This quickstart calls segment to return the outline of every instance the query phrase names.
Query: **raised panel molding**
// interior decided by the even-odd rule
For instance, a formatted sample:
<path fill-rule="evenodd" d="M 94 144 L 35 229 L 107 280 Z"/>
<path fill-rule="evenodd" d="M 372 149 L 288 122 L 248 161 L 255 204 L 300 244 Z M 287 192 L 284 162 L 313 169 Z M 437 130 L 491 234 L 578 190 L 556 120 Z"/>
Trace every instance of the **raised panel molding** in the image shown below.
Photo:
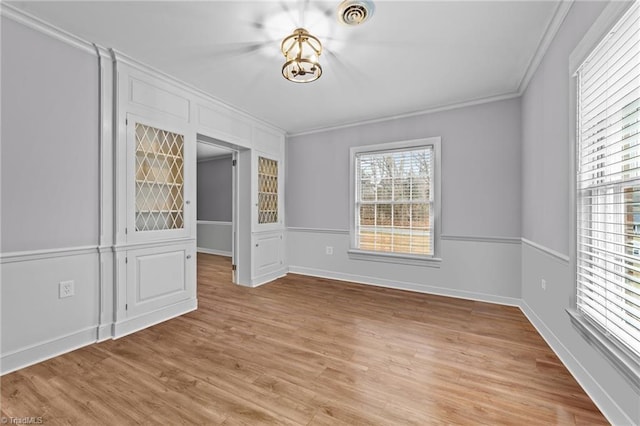
<path fill-rule="evenodd" d="M 244 141 L 247 142 L 252 140 L 252 125 L 244 120 L 239 119 L 232 116 L 227 112 L 220 109 L 214 109 L 201 105 L 197 105 L 198 117 L 198 124 L 209 129 L 224 133 L 224 135 L 231 138 L 230 142 Z"/>
<path fill-rule="evenodd" d="M 187 98 L 177 95 L 158 87 L 149 84 L 132 77 L 129 78 L 129 101 L 146 107 L 155 110 L 172 115 L 188 122 L 190 121 L 190 102 Z"/>

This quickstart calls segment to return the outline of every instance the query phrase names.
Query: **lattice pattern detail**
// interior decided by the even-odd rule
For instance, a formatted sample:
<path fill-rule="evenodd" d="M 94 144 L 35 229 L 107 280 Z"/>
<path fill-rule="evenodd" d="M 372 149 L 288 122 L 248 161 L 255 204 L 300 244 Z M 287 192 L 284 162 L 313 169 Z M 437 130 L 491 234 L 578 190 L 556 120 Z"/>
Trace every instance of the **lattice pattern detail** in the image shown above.
<path fill-rule="evenodd" d="M 258 224 L 277 223 L 278 219 L 278 162 L 274 160 L 258 156 Z"/>
<path fill-rule="evenodd" d="M 135 191 L 136 209 L 135 215 L 136 231 L 151 231 L 184 228 L 184 199 L 183 195 L 184 175 L 184 136 L 179 134 L 136 123 L 135 133 L 136 147 L 136 187 Z"/>

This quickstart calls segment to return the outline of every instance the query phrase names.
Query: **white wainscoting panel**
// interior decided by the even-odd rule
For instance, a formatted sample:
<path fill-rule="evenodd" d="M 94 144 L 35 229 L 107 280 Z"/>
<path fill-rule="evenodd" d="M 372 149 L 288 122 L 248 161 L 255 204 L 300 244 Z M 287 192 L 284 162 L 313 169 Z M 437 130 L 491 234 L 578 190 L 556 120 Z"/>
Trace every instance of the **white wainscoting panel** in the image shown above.
<path fill-rule="evenodd" d="M 442 240 L 442 260 L 440 268 L 367 261 L 350 259 L 347 254 L 349 247 L 349 235 L 346 231 L 309 229 L 289 229 L 287 237 L 287 253 L 290 272 L 414 291 L 517 306 L 520 304 L 520 244 L 514 244 L 510 241 L 497 241 L 493 242 L 481 241 Z M 328 256 L 326 247 L 332 247 L 333 254 Z"/>
<path fill-rule="evenodd" d="M 522 310 L 527 317 L 609 421 L 615 425 L 623 425 L 640 424 L 640 398 L 633 388 L 606 358 L 587 342 L 572 325 L 566 310 L 571 307 L 572 294 L 575 290 L 570 263 L 552 250 L 539 245 L 533 245 L 523 240 L 522 249 Z M 540 284 L 543 278 L 547 282 L 544 290 Z M 631 418 L 625 413 L 634 413 L 635 418 Z"/>
<path fill-rule="evenodd" d="M 0 368 L 3 374 L 75 349 L 96 341 L 99 312 L 99 262 L 97 248 L 94 253 L 60 256 L 60 250 L 56 251 L 50 258 L 40 258 L 35 260 L 13 261 L 2 264 L 1 299 L 1 363 Z M 74 296 L 59 299 L 59 282 L 74 280 Z M 78 251 L 70 248 L 71 254 Z"/>

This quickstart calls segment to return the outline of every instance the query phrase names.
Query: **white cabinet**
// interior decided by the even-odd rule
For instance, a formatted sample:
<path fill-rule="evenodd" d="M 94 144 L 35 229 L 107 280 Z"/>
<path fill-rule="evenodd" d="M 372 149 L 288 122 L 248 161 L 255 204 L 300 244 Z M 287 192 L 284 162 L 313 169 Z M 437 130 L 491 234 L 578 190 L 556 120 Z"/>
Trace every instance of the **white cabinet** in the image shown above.
<path fill-rule="evenodd" d="M 282 271 L 284 267 L 284 233 L 281 231 L 275 231 L 273 232 L 266 232 L 254 234 L 253 242 L 254 246 L 253 278 L 260 280 L 266 278 L 273 279 L 272 274 L 282 275 Z"/>
<path fill-rule="evenodd" d="M 192 204 L 194 182 L 192 178 L 194 163 L 190 161 L 195 143 L 187 130 L 166 120 L 158 121 L 130 114 L 126 118 L 127 134 L 126 159 L 127 167 L 126 242 L 137 242 L 189 237 L 192 233 L 194 212 Z"/>
<path fill-rule="evenodd" d="M 255 186 L 254 200 L 255 212 L 253 222 L 253 229 L 257 232 L 261 232 L 280 229 L 283 229 L 283 213 L 284 209 L 283 194 L 284 190 L 283 181 L 283 170 L 280 159 L 276 155 L 264 153 L 257 151 L 254 154 L 254 167 L 253 171 Z"/>
<path fill-rule="evenodd" d="M 166 246 L 145 248 L 128 251 L 126 257 L 126 309 L 127 317 L 135 317 L 147 313 L 156 311 L 187 300 L 195 298 L 196 286 L 196 261 L 194 244 L 180 244 Z"/>

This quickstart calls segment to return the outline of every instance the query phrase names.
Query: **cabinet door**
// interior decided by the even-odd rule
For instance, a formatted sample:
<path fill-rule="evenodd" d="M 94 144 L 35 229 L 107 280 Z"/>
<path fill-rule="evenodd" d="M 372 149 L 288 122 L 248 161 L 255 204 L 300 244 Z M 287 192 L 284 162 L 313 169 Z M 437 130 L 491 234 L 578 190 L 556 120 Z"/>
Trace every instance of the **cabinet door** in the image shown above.
<path fill-rule="evenodd" d="M 196 266 L 195 251 L 195 244 L 180 244 L 169 246 L 132 250 L 127 253 L 127 316 L 135 316 L 157 310 L 178 302 L 191 298 L 195 298 L 196 288 L 196 279 L 195 270 Z"/>
<path fill-rule="evenodd" d="M 282 224 L 282 184 L 281 169 L 279 161 L 275 158 L 258 153 L 256 156 L 256 179 L 257 183 L 256 188 L 256 229 L 262 231 L 272 229 L 280 229 Z"/>
<path fill-rule="evenodd" d="M 184 130 L 176 127 L 129 115 L 127 121 L 127 241 L 139 241 L 186 237 L 191 233 L 191 222 L 190 199 L 192 183 L 187 169 L 190 165 L 190 151 L 192 144 Z"/>
<path fill-rule="evenodd" d="M 254 271 L 253 278 L 257 278 L 277 271 L 283 268 L 284 258 L 284 253 L 283 232 L 269 232 L 254 235 Z"/>

